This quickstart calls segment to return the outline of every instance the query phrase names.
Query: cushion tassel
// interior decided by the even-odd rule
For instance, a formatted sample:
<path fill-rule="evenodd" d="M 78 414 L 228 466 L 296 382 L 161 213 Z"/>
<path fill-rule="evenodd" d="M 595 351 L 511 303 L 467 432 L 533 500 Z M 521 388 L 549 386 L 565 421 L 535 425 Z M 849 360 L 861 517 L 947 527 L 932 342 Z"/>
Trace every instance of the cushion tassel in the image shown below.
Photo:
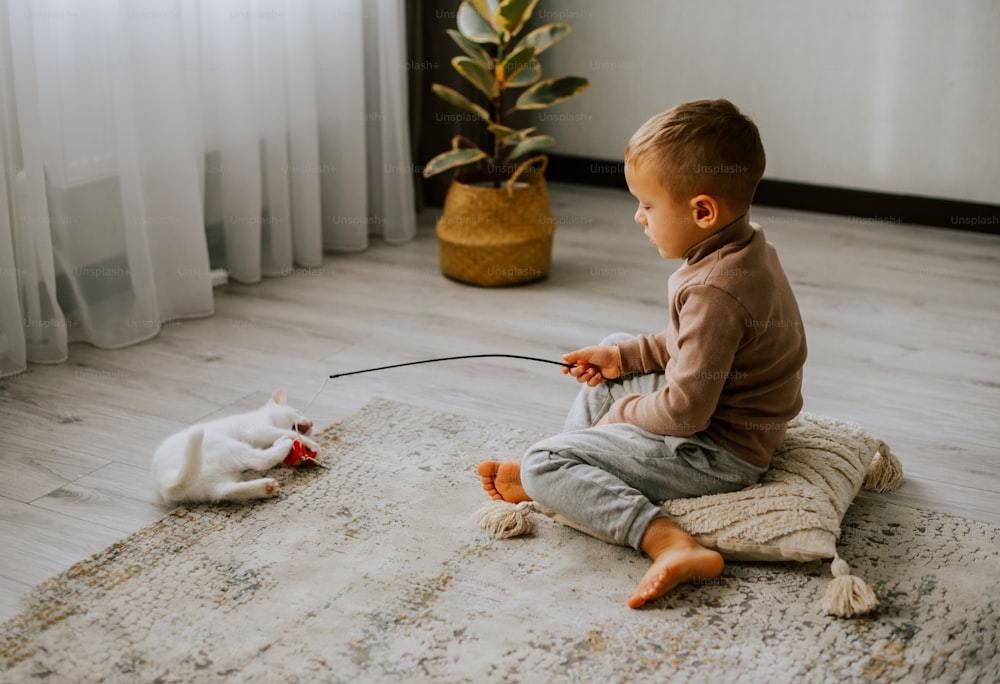
<path fill-rule="evenodd" d="M 866 471 L 862 484 L 865 490 L 883 492 L 895 490 L 901 484 L 903 477 L 902 467 L 900 461 L 883 441 L 880 445 Z"/>
<path fill-rule="evenodd" d="M 531 533 L 533 526 L 531 515 L 533 508 L 532 502 L 524 502 L 513 504 L 503 501 L 490 501 L 482 506 L 476 513 L 477 524 L 495 538 L 504 539 Z"/>
<path fill-rule="evenodd" d="M 827 589 L 821 605 L 823 612 L 828 615 L 847 618 L 865 614 L 877 607 L 878 600 L 872 588 L 861 578 L 850 574 L 850 566 L 836 554 L 831 566 L 831 570 L 834 577 Z"/>

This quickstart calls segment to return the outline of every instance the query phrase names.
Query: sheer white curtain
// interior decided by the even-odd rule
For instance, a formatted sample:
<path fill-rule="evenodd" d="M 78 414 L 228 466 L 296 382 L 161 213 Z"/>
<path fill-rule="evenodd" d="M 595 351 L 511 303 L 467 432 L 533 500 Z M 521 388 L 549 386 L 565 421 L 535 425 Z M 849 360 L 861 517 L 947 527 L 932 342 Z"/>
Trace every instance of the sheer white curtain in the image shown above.
<path fill-rule="evenodd" d="M 323 250 L 362 250 L 374 234 L 390 242 L 405 242 L 416 233 L 406 112 L 404 0 L 0 0 L 0 376 L 22 371 L 28 362 L 56 362 L 66 359 L 68 342 L 85 341 L 107 349 L 128 345 L 154 336 L 164 321 L 213 313 L 211 268 L 223 268 L 237 281 L 250 282 L 320 264 Z"/>

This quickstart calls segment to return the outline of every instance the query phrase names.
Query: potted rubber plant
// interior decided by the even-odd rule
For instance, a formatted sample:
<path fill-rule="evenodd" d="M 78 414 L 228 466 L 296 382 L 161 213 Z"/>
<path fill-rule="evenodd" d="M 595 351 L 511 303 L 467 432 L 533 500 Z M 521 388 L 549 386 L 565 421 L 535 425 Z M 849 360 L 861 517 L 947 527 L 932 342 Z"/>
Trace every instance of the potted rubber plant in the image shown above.
<path fill-rule="evenodd" d="M 539 0 L 462 0 L 456 16 L 457 28 L 446 31 L 463 53 L 450 61 L 453 67 L 474 89 L 474 100 L 447 86 L 435 83 L 431 88 L 439 98 L 471 115 L 482 124 L 491 143 L 485 150 L 465 136 L 454 136 L 451 148 L 432 158 L 423 169 L 424 177 L 455 170 L 445 199 L 444 210 L 436 225 L 441 269 L 445 275 L 459 281 L 484 286 L 514 285 L 544 278 L 550 270 L 555 225 L 544 180 L 547 157 L 538 152 L 555 143 L 553 136 L 537 134 L 534 127 L 515 129 L 508 124 L 515 113 L 547 108 L 576 96 L 589 87 L 588 79 L 578 76 L 544 78 L 539 56 L 566 36 L 572 28 L 566 23 L 551 23 L 521 35 Z"/>

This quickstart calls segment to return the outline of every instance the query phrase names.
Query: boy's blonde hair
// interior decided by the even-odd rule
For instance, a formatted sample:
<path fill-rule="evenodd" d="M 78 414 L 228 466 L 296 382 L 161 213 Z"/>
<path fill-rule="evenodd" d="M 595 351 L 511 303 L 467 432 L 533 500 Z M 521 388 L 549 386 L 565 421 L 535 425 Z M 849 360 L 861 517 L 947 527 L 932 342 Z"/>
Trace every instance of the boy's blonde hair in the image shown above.
<path fill-rule="evenodd" d="M 733 208 L 745 209 L 749 207 L 765 167 L 765 154 L 756 125 L 726 99 L 696 101 L 678 105 L 649 119 L 631 137 L 625 151 L 625 163 L 633 168 L 653 171 L 661 185 L 676 199 L 682 201 L 705 193 Z"/>

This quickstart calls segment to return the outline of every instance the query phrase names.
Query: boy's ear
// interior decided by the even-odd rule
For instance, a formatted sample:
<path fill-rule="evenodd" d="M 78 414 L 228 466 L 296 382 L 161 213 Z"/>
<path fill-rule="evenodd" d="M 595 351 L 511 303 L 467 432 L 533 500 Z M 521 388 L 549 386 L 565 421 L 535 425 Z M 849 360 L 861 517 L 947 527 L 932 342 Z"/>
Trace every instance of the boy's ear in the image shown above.
<path fill-rule="evenodd" d="M 718 201 L 712 196 L 705 194 L 701 194 L 691 199 L 690 204 L 695 224 L 700 228 L 704 230 L 710 229 L 716 227 L 720 214 L 720 207 Z"/>

